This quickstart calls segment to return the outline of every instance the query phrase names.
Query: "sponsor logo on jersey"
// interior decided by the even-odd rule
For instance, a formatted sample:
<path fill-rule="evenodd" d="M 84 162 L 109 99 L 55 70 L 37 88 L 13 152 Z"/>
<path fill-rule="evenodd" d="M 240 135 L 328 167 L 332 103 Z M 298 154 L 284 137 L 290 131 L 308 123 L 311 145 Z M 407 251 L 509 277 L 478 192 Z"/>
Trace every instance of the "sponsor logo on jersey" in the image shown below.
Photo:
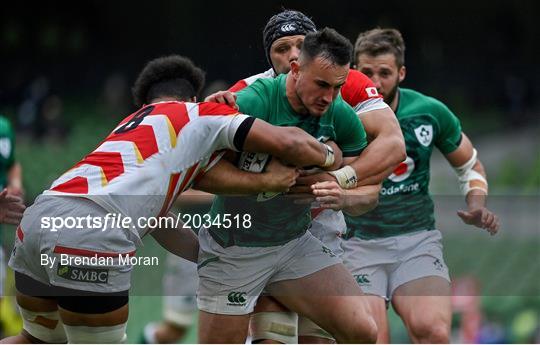
<path fill-rule="evenodd" d="M 296 28 L 294 24 L 290 23 L 289 24 L 285 24 L 281 26 L 281 31 L 284 32 L 290 32 L 296 30 Z"/>
<path fill-rule="evenodd" d="M 368 279 L 369 275 L 370 274 L 357 274 L 359 275 L 354 275 L 354 277 L 357 283 L 362 286 L 362 285 L 364 286 L 369 284 L 372 282 Z"/>
<path fill-rule="evenodd" d="M 368 97 L 374 97 L 378 96 L 378 92 L 376 88 L 374 87 L 369 87 L 365 89 L 366 93 L 367 93 Z"/>
<path fill-rule="evenodd" d="M 10 157 L 9 156 L 11 152 L 11 142 L 9 138 L 1 138 L 0 141 L 0 155 L 6 159 Z"/>
<path fill-rule="evenodd" d="M 108 283 L 108 275 L 109 271 L 106 269 L 82 268 L 78 267 L 59 265 L 57 271 L 58 276 L 68 280 L 85 282 L 94 283 Z"/>
<path fill-rule="evenodd" d="M 407 185 L 406 184 L 402 184 L 397 187 L 395 186 L 391 186 L 387 188 L 381 188 L 380 194 L 383 195 L 392 195 L 400 193 L 406 193 L 411 192 L 418 191 L 420 186 L 418 182 L 413 184 Z"/>
<path fill-rule="evenodd" d="M 417 138 L 420 143 L 421 144 L 426 147 L 427 147 L 431 144 L 433 137 L 433 129 L 432 125 L 421 125 L 414 130 Z"/>
<path fill-rule="evenodd" d="M 407 158 L 395 168 L 393 172 L 393 173 L 387 178 L 393 182 L 401 182 L 405 180 L 411 175 L 414 170 L 415 166 L 414 160 L 411 157 L 407 156 Z"/>
<path fill-rule="evenodd" d="M 228 301 L 227 305 L 234 306 L 245 306 L 246 304 L 246 299 L 245 297 L 247 293 L 245 292 L 230 292 L 227 297 Z"/>

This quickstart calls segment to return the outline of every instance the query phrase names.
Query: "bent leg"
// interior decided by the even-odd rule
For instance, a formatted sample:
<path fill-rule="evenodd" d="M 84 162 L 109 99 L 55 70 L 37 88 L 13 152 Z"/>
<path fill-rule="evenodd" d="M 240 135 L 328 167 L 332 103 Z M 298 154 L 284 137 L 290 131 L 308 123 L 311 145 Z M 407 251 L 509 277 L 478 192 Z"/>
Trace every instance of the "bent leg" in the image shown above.
<path fill-rule="evenodd" d="M 62 343 L 67 341 L 60 318 L 58 314 L 58 308 L 56 299 L 32 297 L 17 292 L 17 303 L 19 307 L 23 321 L 23 330 L 18 335 L 2 339 L 0 343 Z"/>
<path fill-rule="evenodd" d="M 301 278 L 280 281 L 273 283 L 269 286 L 270 293 L 279 301 L 290 309 L 310 319 L 333 335 L 338 343 L 375 343 L 377 336 L 377 328 L 371 313 L 370 307 L 361 290 L 352 276 L 342 264 L 336 264 Z"/>
<path fill-rule="evenodd" d="M 273 297 L 269 296 L 261 296 L 258 300 L 253 313 L 250 318 L 249 333 L 253 343 L 264 344 L 285 344 L 298 343 L 297 331 L 298 317 L 296 313 L 290 311 Z"/>
<path fill-rule="evenodd" d="M 205 344 L 218 343 L 244 343 L 247 337 L 247 333 L 249 321 L 249 315 L 223 315 L 211 313 L 200 310 L 199 313 L 199 326 L 198 335 L 199 343 Z"/>
<path fill-rule="evenodd" d="M 450 339 L 451 315 L 451 309 L 450 284 L 445 278 L 431 276 L 414 280 L 404 284 L 397 288 L 392 299 L 392 303 L 396 311 L 403 321 L 413 342 L 418 343 L 448 343 Z"/>

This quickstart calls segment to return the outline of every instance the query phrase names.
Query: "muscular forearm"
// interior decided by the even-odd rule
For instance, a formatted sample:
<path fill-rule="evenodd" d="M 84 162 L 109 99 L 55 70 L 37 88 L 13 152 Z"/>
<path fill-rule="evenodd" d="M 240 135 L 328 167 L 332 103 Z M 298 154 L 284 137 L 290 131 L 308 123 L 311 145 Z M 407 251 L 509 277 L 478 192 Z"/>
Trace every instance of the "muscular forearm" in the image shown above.
<path fill-rule="evenodd" d="M 378 204 L 379 197 L 380 185 L 370 185 L 368 186 L 363 186 L 348 190 L 345 191 L 346 203 L 347 206 L 343 208 L 343 211 L 352 216 L 359 216 L 370 211 L 375 208 Z"/>
<path fill-rule="evenodd" d="M 213 168 L 206 172 L 202 178 L 198 180 L 194 186 L 195 189 L 215 194 L 242 195 L 256 194 L 265 190 L 266 186 L 266 177 L 264 173 L 259 174 L 243 171 L 238 169 L 231 163 L 225 160 L 222 160 L 213 167 Z"/>
<path fill-rule="evenodd" d="M 151 234 L 160 245 L 168 251 L 187 260 L 197 263 L 199 246 L 197 237 L 193 231 L 189 228 L 183 228 L 183 223 L 180 222 L 179 228 L 163 228 L 154 230 Z M 174 217 L 173 213 L 169 213 L 168 217 Z"/>
<path fill-rule="evenodd" d="M 478 209 L 486 206 L 487 194 L 483 190 L 477 189 L 472 189 L 467 193 L 466 198 L 466 202 L 469 210 Z M 475 165 L 471 168 L 481 175 L 487 180 L 486 173 L 482 163 L 478 159 Z"/>
<path fill-rule="evenodd" d="M 175 203 L 176 206 L 182 208 L 191 206 L 196 205 L 207 205 L 211 204 L 214 197 L 214 195 L 209 193 L 192 189 L 189 189 L 181 194 L 178 198 Z"/>
<path fill-rule="evenodd" d="M 403 137 L 399 135 L 393 135 L 389 136 L 377 136 L 367 147 L 362 153 L 358 159 L 349 164 L 356 170 L 359 185 L 371 185 L 380 183 L 391 174 L 394 168 L 406 158 L 404 147 Z"/>
<path fill-rule="evenodd" d="M 327 152 L 326 147 L 304 131 L 299 128 L 293 127 L 281 127 L 273 126 L 257 119 L 252 126 L 244 144 L 243 151 L 252 152 L 266 152 L 275 157 L 279 158 L 286 163 L 299 167 L 308 166 L 323 166 L 326 160 Z"/>

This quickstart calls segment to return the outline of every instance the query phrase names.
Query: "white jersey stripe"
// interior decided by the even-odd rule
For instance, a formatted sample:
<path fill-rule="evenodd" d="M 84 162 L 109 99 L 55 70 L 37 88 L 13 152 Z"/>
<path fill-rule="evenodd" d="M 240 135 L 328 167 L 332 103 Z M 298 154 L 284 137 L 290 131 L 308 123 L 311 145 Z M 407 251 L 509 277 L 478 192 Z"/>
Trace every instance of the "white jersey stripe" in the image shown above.
<path fill-rule="evenodd" d="M 144 118 L 140 125 L 150 125 L 153 129 L 155 138 L 158 146 L 159 152 L 165 152 L 169 150 L 176 145 L 176 136 L 172 137 L 171 134 L 170 129 L 172 126 L 167 116 L 163 115 L 152 115 Z"/>
<path fill-rule="evenodd" d="M 383 100 L 382 98 L 371 98 L 373 99 L 368 99 L 362 102 L 361 102 L 354 107 L 355 113 L 360 114 L 375 110 L 383 109 L 389 107 Z"/>
<path fill-rule="evenodd" d="M 199 117 L 199 105 L 195 103 L 185 103 L 190 121 L 192 121 L 197 118 Z"/>

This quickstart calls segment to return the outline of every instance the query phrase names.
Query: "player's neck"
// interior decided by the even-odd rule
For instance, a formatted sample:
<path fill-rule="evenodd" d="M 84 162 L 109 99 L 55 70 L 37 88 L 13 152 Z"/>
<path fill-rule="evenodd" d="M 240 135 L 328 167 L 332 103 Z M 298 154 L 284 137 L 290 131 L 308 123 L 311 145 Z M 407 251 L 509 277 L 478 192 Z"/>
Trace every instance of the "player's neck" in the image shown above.
<path fill-rule="evenodd" d="M 149 104 L 158 103 L 175 101 L 177 102 L 182 101 L 177 98 L 178 97 L 166 96 L 162 96 L 164 97 L 159 97 L 152 99 L 149 103 Z"/>
<path fill-rule="evenodd" d="M 301 114 L 307 114 L 308 112 L 307 108 L 304 105 L 297 93 L 295 87 L 295 82 L 290 72 L 286 77 L 286 95 L 289 103 L 291 107 L 296 113 Z"/>
<path fill-rule="evenodd" d="M 400 95 L 399 86 L 396 91 L 395 95 L 393 99 L 390 103 L 390 107 L 394 113 L 396 113 L 399 103 L 399 99 Z"/>

